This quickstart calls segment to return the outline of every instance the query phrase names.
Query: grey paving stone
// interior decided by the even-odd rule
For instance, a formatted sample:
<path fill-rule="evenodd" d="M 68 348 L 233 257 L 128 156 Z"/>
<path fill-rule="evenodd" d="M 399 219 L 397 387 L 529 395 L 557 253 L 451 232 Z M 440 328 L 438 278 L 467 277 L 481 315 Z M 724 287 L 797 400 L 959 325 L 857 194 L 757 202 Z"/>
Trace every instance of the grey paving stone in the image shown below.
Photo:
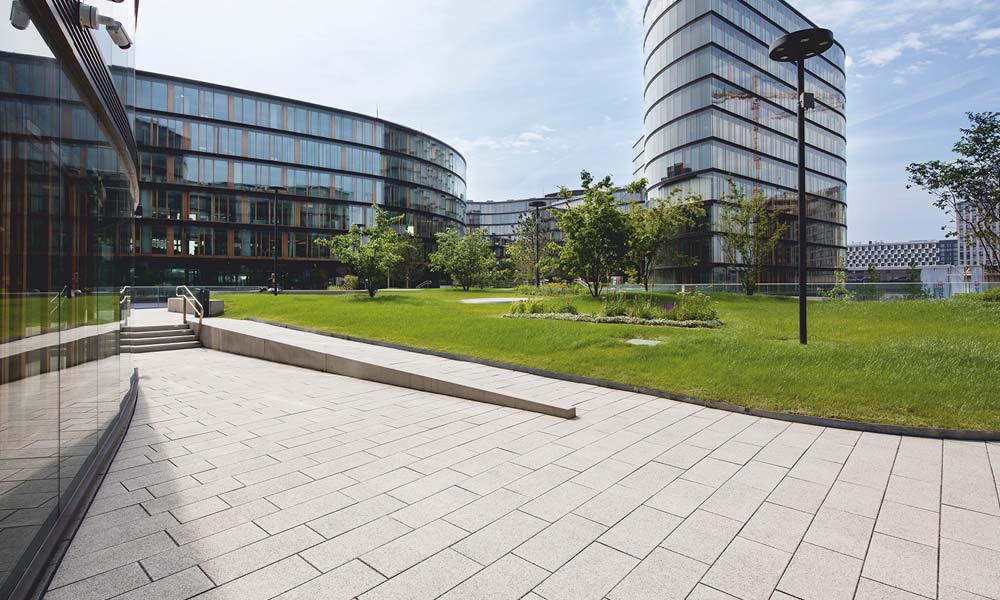
<path fill-rule="evenodd" d="M 380 573 L 391 578 L 423 560 L 454 544 L 466 536 L 467 532 L 446 522 L 439 520 L 414 530 L 363 555 L 361 559 Z"/>
<path fill-rule="evenodd" d="M 794 552 L 802 539 L 812 519 L 812 515 L 793 509 L 770 503 L 765 501 L 741 531 L 740 536 L 787 552 Z"/>
<path fill-rule="evenodd" d="M 707 585 L 745 600 L 767 600 L 771 595 L 790 560 L 791 554 L 752 541 L 737 537 L 727 548 L 705 575 L 702 581 Z"/>
<path fill-rule="evenodd" d="M 816 515 L 806 534 L 804 541 L 860 559 L 864 559 L 868 548 L 874 526 L 876 520 L 829 508 L 823 507 Z"/>
<path fill-rule="evenodd" d="M 408 468 L 400 468 L 342 489 L 341 492 L 357 501 L 364 500 L 389 491 L 416 480 L 423 475 Z"/>
<path fill-rule="evenodd" d="M 638 468 L 619 482 L 621 486 L 643 492 L 648 497 L 658 492 L 684 472 L 679 468 L 656 462 L 651 462 Z"/>
<path fill-rule="evenodd" d="M 789 476 L 784 478 L 767 498 L 768 501 L 777 504 L 798 510 L 815 514 L 823 503 L 830 487 L 825 485 L 794 478 Z"/>
<path fill-rule="evenodd" d="M 514 510 L 530 500 L 528 498 L 506 489 L 499 489 L 462 507 L 443 517 L 447 521 L 460 527 L 470 532 L 476 531 Z"/>
<path fill-rule="evenodd" d="M 292 556 L 285 559 L 215 588 L 199 596 L 199 600 L 220 600 L 227 599 L 256 600 L 266 600 L 292 589 L 318 576 L 320 573 L 298 556 Z"/>
<path fill-rule="evenodd" d="M 499 489 L 531 472 L 528 468 L 512 463 L 504 463 L 487 471 L 466 479 L 457 485 L 462 488 L 479 495 L 485 495 Z"/>
<path fill-rule="evenodd" d="M 278 596 L 276 600 L 350 600 L 385 581 L 385 578 L 369 567 L 358 560 L 354 560 Z"/>
<path fill-rule="evenodd" d="M 634 465 L 614 459 L 607 459 L 584 471 L 570 480 L 573 483 L 585 486 L 598 491 L 602 491 L 616 483 L 636 469 Z"/>
<path fill-rule="evenodd" d="M 189 504 L 236 489 L 243 486 L 241 482 L 229 477 L 209 483 L 201 485 L 143 502 L 142 506 L 152 515 L 156 514 Z"/>
<path fill-rule="evenodd" d="M 476 573 L 481 567 L 473 561 L 452 550 L 446 549 L 403 573 L 389 580 L 360 596 L 358 600 L 419 600 L 429 598 L 435 598 Z"/>
<path fill-rule="evenodd" d="M 711 453 L 711 457 L 740 465 L 744 465 L 753 458 L 762 448 L 761 446 L 731 439 Z"/>
<path fill-rule="evenodd" d="M 922 600 L 924 597 L 865 578 L 860 578 L 855 596 L 855 600 Z M 946 600 L 949 596 L 942 590 L 938 597 L 942 600 Z M 970 596 L 964 600 L 977 600 Z"/>
<path fill-rule="evenodd" d="M 357 482 L 343 474 L 336 474 L 273 494 L 267 497 L 268 501 L 283 509 L 290 508 L 318 498 L 332 494 Z"/>
<path fill-rule="evenodd" d="M 308 483 L 313 480 L 301 472 L 297 471 L 272 478 L 222 494 L 219 497 L 231 506 L 237 506 L 275 494 L 279 493 L 294 487 Z"/>
<path fill-rule="evenodd" d="M 203 562 L 266 538 L 268 534 L 252 523 L 244 524 L 207 536 L 181 546 L 175 547 L 141 560 L 142 565 L 148 574 L 155 580 L 168 576 Z"/>
<path fill-rule="evenodd" d="M 538 497 L 550 490 L 567 481 L 578 474 L 576 471 L 555 465 L 546 465 L 505 486 L 505 488 L 532 498 Z"/>
<path fill-rule="evenodd" d="M 303 525 L 266 538 L 200 564 L 200 568 L 218 585 L 225 583 L 323 542 L 324 538 L 307 527 Z"/>
<path fill-rule="evenodd" d="M 731 477 L 740 469 L 740 465 L 710 457 L 707 457 L 682 474 L 681 478 L 708 486 L 713 488 L 717 488 L 727 481 Z"/>
<path fill-rule="evenodd" d="M 882 490 L 843 481 L 835 481 L 825 501 L 824 506 L 874 519 L 878 516 L 879 510 L 883 497 Z"/>
<path fill-rule="evenodd" d="M 147 584 L 150 580 L 143 571 L 138 563 L 130 563 L 123 566 L 57 589 L 49 589 L 44 596 L 49 600 L 104 600 L 124 593 Z"/>
<path fill-rule="evenodd" d="M 543 520 L 519 511 L 514 511 L 462 540 L 452 547 L 457 551 L 483 565 L 488 565 L 495 561 L 547 527 L 549 523 Z"/>
<path fill-rule="evenodd" d="M 202 571 L 193 567 L 135 589 L 125 594 L 116 597 L 116 600 L 147 600 L 151 599 L 162 600 L 182 600 L 193 597 L 211 588 L 213 584 Z"/>
<path fill-rule="evenodd" d="M 882 504 L 875 527 L 875 531 L 923 544 L 929 546 L 937 547 L 939 535 L 939 513 L 901 504 L 887 501 Z M 1000 517 L 996 520 L 1000 523 Z"/>
<path fill-rule="evenodd" d="M 687 600 L 740 600 L 730 595 L 700 583 L 699 583 L 687 597 Z"/>
<path fill-rule="evenodd" d="M 738 521 L 745 522 L 749 519 L 769 495 L 769 491 L 739 483 L 732 479 L 721 487 L 701 505 L 701 509 L 734 519 Z"/>
<path fill-rule="evenodd" d="M 190 521 L 231 508 L 232 507 L 217 496 L 213 496 L 200 501 L 175 508 L 169 511 L 176 519 L 178 522 L 182 523 Z"/>
<path fill-rule="evenodd" d="M 797 447 L 773 442 L 767 445 L 754 456 L 754 460 L 791 469 L 804 453 L 806 449 L 801 447 Z"/>
<path fill-rule="evenodd" d="M 466 580 L 443 596 L 441 600 L 516 600 L 522 597 L 549 575 L 548 571 L 513 555 L 508 554 Z"/>
<path fill-rule="evenodd" d="M 607 528 L 599 524 L 570 513 L 545 529 L 515 549 L 514 554 L 550 571 L 555 571 L 585 547 L 598 538 Z"/>
<path fill-rule="evenodd" d="M 659 544 L 682 522 L 682 518 L 643 505 L 637 508 L 601 536 L 598 540 L 608 546 L 638 558 L 643 559 Z"/>
<path fill-rule="evenodd" d="M 389 494 L 407 504 L 412 504 L 437 493 L 467 479 L 468 476 L 449 469 L 443 469 L 392 490 Z"/>
<path fill-rule="evenodd" d="M 889 481 L 884 500 L 895 502 L 934 511 L 939 510 L 941 489 L 940 483 L 933 483 L 892 475 Z"/>
<path fill-rule="evenodd" d="M 680 600 L 686 598 L 707 570 L 709 565 L 658 547 L 625 577 L 607 596 L 612 600 Z"/>
<path fill-rule="evenodd" d="M 1000 552 L 995 551 L 947 539 L 941 539 L 940 569 L 941 575 L 940 581 L 941 589 L 952 588 L 988 598 L 1000 598 Z"/>
<path fill-rule="evenodd" d="M 308 523 L 311 528 L 327 538 L 332 538 L 405 507 L 404 503 L 386 494 L 382 494 L 357 503 L 313 520 Z"/>
<path fill-rule="evenodd" d="M 183 545 L 228 529 L 236 527 L 277 511 L 277 507 L 262 499 L 254 501 L 179 525 L 167 530 L 168 534 L 179 544 Z"/>
<path fill-rule="evenodd" d="M 839 463 L 824 460 L 817 458 L 811 458 L 803 456 L 788 473 L 788 476 L 809 481 L 827 486 L 831 486 L 838 477 L 843 466 Z"/>
<path fill-rule="evenodd" d="M 549 600 L 600 600 L 616 585 L 639 563 L 638 559 L 598 543 L 593 543 L 560 568 L 536 588 L 538 594 Z"/>
<path fill-rule="evenodd" d="M 863 561 L 823 548 L 805 543 L 798 548 L 780 581 L 778 589 L 802 600 L 850 600 L 854 597 L 855 589 L 863 566 Z"/>
<path fill-rule="evenodd" d="M 918 594 L 929 597 L 935 597 L 937 588 L 937 572 L 938 560 L 937 549 L 913 542 L 875 533 L 872 538 L 870 548 L 863 567 L 863 576 L 867 578 Z"/>
<path fill-rule="evenodd" d="M 355 500 L 341 492 L 333 492 L 308 501 L 258 518 L 253 521 L 259 526 L 272 535 L 299 525 L 303 524 L 351 505 L 355 503 Z"/>
<path fill-rule="evenodd" d="M 459 487 L 451 487 L 392 513 L 393 518 L 413 528 L 417 528 L 440 518 L 480 498 L 475 494 Z"/>
<path fill-rule="evenodd" d="M 555 521 L 598 494 L 594 489 L 571 482 L 566 482 L 561 484 L 522 506 L 520 510 L 527 513 L 551 522 Z"/>
<path fill-rule="evenodd" d="M 51 582 L 50 587 L 60 587 L 128 564 L 167 550 L 176 546 L 174 542 L 163 531 L 157 533 L 85 555 L 75 555 L 63 561 Z"/>
<path fill-rule="evenodd" d="M 129 507 L 139 511 L 144 515 L 136 519 L 127 519 L 122 522 L 106 523 L 99 527 L 80 528 L 74 538 L 73 543 L 66 553 L 64 559 L 70 559 L 78 555 L 85 555 L 143 537 L 169 528 L 179 523 L 172 515 L 166 513 L 154 516 L 148 516 L 139 506 Z"/>
<path fill-rule="evenodd" d="M 993 516 L 944 505 L 941 509 L 941 537 L 981 547 L 1000 552 L 1000 517 Z"/>
<path fill-rule="evenodd" d="M 710 454 L 711 450 L 686 443 L 682 443 L 673 447 L 659 455 L 655 460 L 681 469 L 688 469 Z"/>
<path fill-rule="evenodd" d="M 301 552 L 301 556 L 318 569 L 325 572 L 335 569 L 368 552 L 377 548 L 410 532 L 410 528 L 389 517 L 382 517 L 363 525 Z"/>
<path fill-rule="evenodd" d="M 685 518 L 687 517 L 715 492 L 715 488 L 683 479 L 677 479 L 670 483 L 662 490 L 647 500 L 645 504 L 657 509 Z"/>
<path fill-rule="evenodd" d="M 708 564 L 713 564 L 737 534 L 742 527 L 742 523 L 734 520 L 701 510 L 697 510 L 671 533 L 660 545 L 665 548 Z"/>

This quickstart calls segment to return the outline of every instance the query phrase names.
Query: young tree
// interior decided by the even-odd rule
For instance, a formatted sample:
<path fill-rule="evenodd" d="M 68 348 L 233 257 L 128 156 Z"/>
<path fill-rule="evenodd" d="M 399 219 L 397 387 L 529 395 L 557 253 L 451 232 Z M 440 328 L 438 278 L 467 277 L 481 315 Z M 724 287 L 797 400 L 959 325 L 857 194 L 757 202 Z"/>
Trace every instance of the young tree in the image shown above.
<path fill-rule="evenodd" d="M 484 229 L 473 229 L 461 237 L 456 229 L 451 228 L 444 232 L 436 234 L 438 250 L 430 255 L 431 269 L 446 274 L 466 291 L 476 284 L 484 280 L 487 274 L 495 267 L 497 260 L 491 249 L 488 238 Z"/>
<path fill-rule="evenodd" d="M 536 256 L 536 228 L 535 212 L 530 212 L 520 217 L 515 227 L 514 241 L 506 247 L 511 271 L 519 282 L 535 282 L 535 262 L 538 261 L 540 278 L 548 278 L 558 269 L 558 247 L 553 243 L 554 237 L 545 223 L 544 219 L 540 219 L 538 231 L 538 251 Z"/>
<path fill-rule="evenodd" d="M 921 269 L 916 265 L 915 261 L 911 261 L 906 271 L 907 275 L 907 283 L 904 287 L 904 297 L 907 299 L 927 299 L 929 295 L 921 281 Z"/>
<path fill-rule="evenodd" d="M 950 163 L 937 160 L 922 163 L 912 163 L 906 169 L 909 175 L 910 187 L 914 184 L 934 196 L 933 204 L 947 213 L 951 213 L 957 225 L 967 230 L 971 240 L 979 242 L 985 253 L 987 270 L 1000 274 L 1000 112 L 985 112 L 980 113 L 967 113 L 970 123 L 970 127 L 959 129 L 962 135 L 952 148 L 958 159 Z M 956 236 L 956 231 L 949 231 L 947 236 Z"/>
<path fill-rule="evenodd" d="M 626 215 L 616 207 L 614 195 L 615 189 L 609 175 L 595 184 L 592 175 L 586 171 L 581 171 L 581 180 L 584 190 L 584 201 L 580 205 L 555 214 L 563 235 L 563 243 L 559 252 L 561 266 L 569 275 L 583 278 L 587 283 L 590 292 L 595 298 L 599 296 L 607 276 L 613 271 L 621 271 L 627 247 L 628 227 Z M 560 197 L 570 197 L 570 191 L 563 187 L 560 191 Z"/>
<path fill-rule="evenodd" d="M 423 245 L 415 236 L 409 233 L 402 233 L 400 237 L 398 250 L 401 260 L 392 272 L 394 278 L 402 279 L 406 288 L 410 288 L 412 283 L 424 274 L 428 265 L 425 255 Z"/>
<path fill-rule="evenodd" d="M 756 191 L 748 198 L 743 190 L 731 179 L 729 179 L 730 193 L 721 197 L 724 203 L 719 220 L 719 226 L 722 233 L 723 251 L 727 261 L 741 274 L 740 283 L 746 295 L 751 296 L 755 293 L 765 265 L 770 259 L 782 236 L 787 229 L 787 225 L 780 223 L 777 212 L 768 202 L 761 191 Z"/>
<path fill-rule="evenodd" d="M 644 205 L 633 200 L 630 204 L 627 216 L 628 231 L 626 255 L 626 273 L 649 290 L 649 281 L 653 267 L 663 262 L 679 265 L 691 264 L 698 260 L 679 252 L 674 242 L 682 228 L 686 226 L 693 227 L 705 213 L 700 195 L 692 194 L 683 195 L 682 190 L 674 189 L 665 198 L 650 200 Z M 631 193 L 640 194 L 647 186 L 647 181 L 643 179 L 624 188 Z"/>
<path fill-rule="evenodd" d="M 399 253 L 399 234 L 394 227 L 403 219 L 403 215 L 392 217 L 378 206 L 373 204 L 375 215 L 374 227 L 364 228 L 357 224 L 353 225 L 347 233 L 333 238 L 315 240 L 315 244 L 328 246 L 335 255 L 358 275 L 365 279 L 365 285 L 370 297 L 374 297 L 380 284 L 402 259 Z"/>

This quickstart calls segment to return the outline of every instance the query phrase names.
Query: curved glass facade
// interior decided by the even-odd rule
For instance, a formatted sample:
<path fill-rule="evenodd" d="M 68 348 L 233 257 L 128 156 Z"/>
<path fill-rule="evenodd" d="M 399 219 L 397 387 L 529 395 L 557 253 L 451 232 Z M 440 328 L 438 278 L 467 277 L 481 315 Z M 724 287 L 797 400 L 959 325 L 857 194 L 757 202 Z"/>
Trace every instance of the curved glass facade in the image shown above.
<path fill-rule="evenodd" d="M 649 0 L 644 17 L 644 134 L 634 152 L 637 174 L 650 180 L 649 197 L 661 196 L 678 187 L 701 194 L 711 208 L 704 226 L 687 234 L 681 244 L 702 261 L 698 267 L 661 268 L 658 279 L 667 282 L 729 282 L 735 276 L 725 263 L 717 228 L 719 209 L 715 204 L 728 190 L 727 177 L 731 177 L 749 194 L 760 190 L 783 214 L 790 227 L 766 274 L 767 281 L 797 281 L 798 254 L 793 251 L 799 233 L 794 219 L 797 180 L 796 79 L 795 66 L 768 59 L 769 42 L 790 31 L 815 26 L 782 0 Z M 838 260 L 846 254 L 846 141 L 844 51 L 838 46 L 806 62 L 806 89 L 816 95 L 817 107 L 807 112 L 806 143 L 810 279 L 819 282 L 833 279 Z"/>
<path fill-rule="evenodd" d="M 120 440 L 134 404 L 131 355 L 120 353 L 120 332 L 127 323 L 128 305 L 122 298 L 123 287 L 130 284 L 133 208 L 138 200 L 134 142 L 127 107 L 115 92 L 114 70 L 120 90 L 133 86 L 132 53 L 113 46 L 105 31 L 83 31 L 75 20 L 46 2 L 21 2 L 31 16 L 26 28 L 18 31 L 6 18 L 0 24 L 0 276 L 0 584 L 0 597 L 41 597 L 48 566 L 63 550 L 73 522 L 91 501 L 93 480 L 99 480 Z M 103 6 L 133 34 L 134 3 Z M 11 0 L 0 0 L 0 14 L 11 14 Z"/>
<path fill-rule="evenodd" d="M 405 218 L 401 225 L 431 245 L 437 232 L 464 225 L 466 216 L 466 161 L 456 150 L 434 138 L 389 122 L 333 109 L 221 86 L 138 72 L 135 87 L 136 123 L 143 218 L 137 241 L 137 284 L 263 285 L 272 270 L 276 243 L 279 257 L 279 279 L 285 287 L 323 287 L 340 269 L 327 248 L 312 241 L 341 233 L 354 224 L 368 225 L 374 219 L 373 203 Z M 276 206 L 270 187 L 280 188 Z"/>

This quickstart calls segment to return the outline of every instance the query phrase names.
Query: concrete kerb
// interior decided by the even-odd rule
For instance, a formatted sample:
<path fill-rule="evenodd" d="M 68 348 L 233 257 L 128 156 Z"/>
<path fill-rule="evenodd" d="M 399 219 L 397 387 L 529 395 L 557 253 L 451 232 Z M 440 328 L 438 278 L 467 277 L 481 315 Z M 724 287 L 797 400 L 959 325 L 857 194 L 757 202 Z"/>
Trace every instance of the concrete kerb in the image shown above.
<path fill-rule="evenodd" d="M 652 388 L 637 386 L 595 378 L 581 376 L 514 364 L 393 343 L 322 331 L 256 318 L 248 318 L 247 320 L 298 331 L 455 360 L 463 361 L 571 382 L 645 394 L 716 409 L 783 421 L 850 430 L 894 435 L 967 441 L 1000 441 L 1000 431 L 936 428 L 874 423 L 780 412 L 742 406 L 720 401 L 708 400 Z"/>
<path fill-rule="evenodd" d="M 213 326 L 209 323 L 203 323 L 198 330 L 199 339 L 206 348 L 294 366 L 423 391 L 570 419 L 576 417 L 576 407 L 563 407 L 508 395 L 486 389 L 470 386 L 372 363 L 326 353 Z"/>

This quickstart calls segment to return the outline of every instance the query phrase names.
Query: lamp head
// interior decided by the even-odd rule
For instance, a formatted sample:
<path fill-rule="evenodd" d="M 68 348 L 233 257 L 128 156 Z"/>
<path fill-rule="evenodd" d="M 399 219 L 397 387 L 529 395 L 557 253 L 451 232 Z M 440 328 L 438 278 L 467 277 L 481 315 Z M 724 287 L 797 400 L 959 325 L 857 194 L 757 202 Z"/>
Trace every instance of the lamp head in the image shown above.
<path fill-rule="evenodd" d="M 773 41 L 770 46 L 769 53 L 770 58 L 778 62 L 796 62 L 820 55 L 827 51 L 834 44 L 834 37 L 831 30 L 820 28 L 812 28 L 789 33 Z"/>

